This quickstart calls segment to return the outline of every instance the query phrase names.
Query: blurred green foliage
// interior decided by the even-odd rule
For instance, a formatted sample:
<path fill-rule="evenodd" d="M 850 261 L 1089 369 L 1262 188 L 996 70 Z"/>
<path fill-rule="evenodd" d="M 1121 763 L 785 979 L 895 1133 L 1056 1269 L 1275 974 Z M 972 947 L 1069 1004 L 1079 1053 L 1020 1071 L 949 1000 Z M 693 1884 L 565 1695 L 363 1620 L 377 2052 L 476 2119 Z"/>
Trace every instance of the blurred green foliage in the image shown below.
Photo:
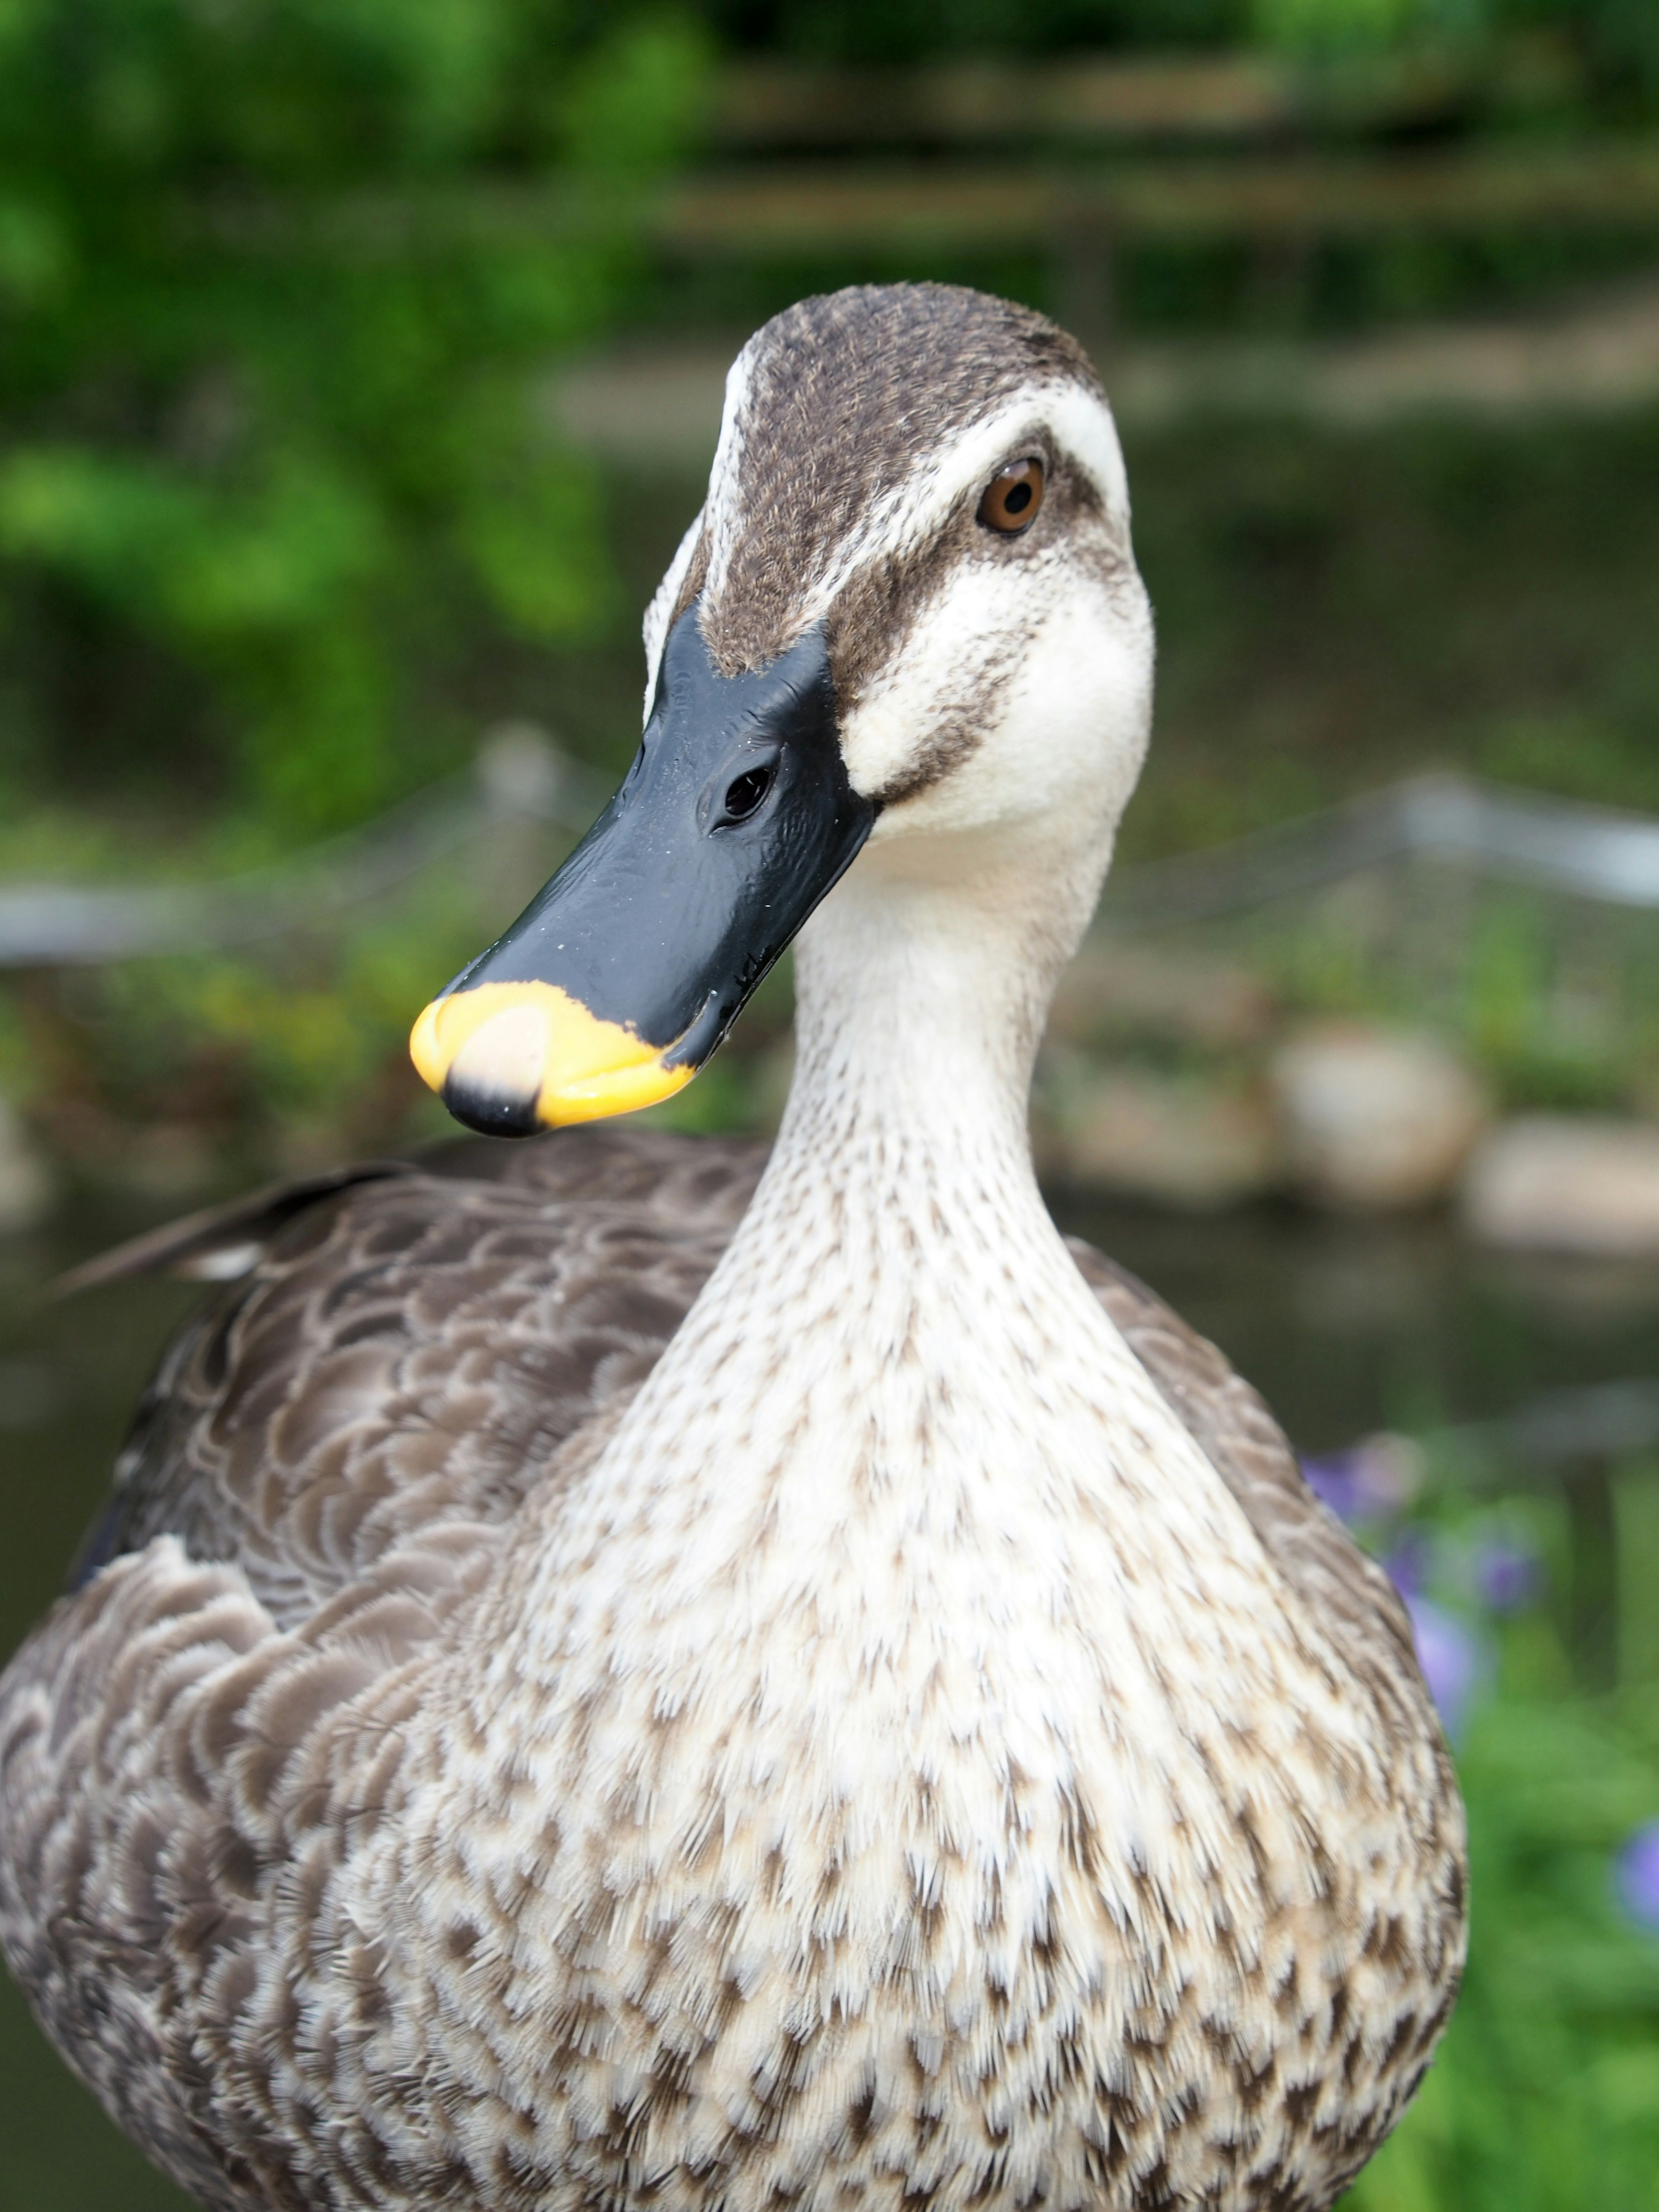
<path fill-rule="evenodd" d="M 1501 1692 L 1474 1718 L 1458 1761 L 1471 1826 L 1472 1951 L 1462 1996 L 1442 2051 L 1400 2129 L 1342 2203 L 1349 2212 L 1651 2212 L 1659 2167 L 1659 1938 L 1626 1922 L 1615 1904 L 1610 1861 L 1632 1829 L 1659 1809 L 1659 1708 L 1650 1692 L 1597 1705 Z"/>
<path fill-rule="evenodd" d="M 1371 1532 L 1373 1547 L 1402 1558 L 1402 1540 L 1428 1559 L 1431 1595 L 1484 1656 L 1480 1679 L 1455 1751 L 1470 1821 L 1471 1944 L 1463 1993 L 1434 2065 L 1399 2129 L 1341 2203 L 1351 2212 L 1651 2212 L 1659 2183 L 1659 1931 L 1638 1926 L 1620 1906 L 1613 1863 L 1632 1832 L 1659 1814 L 1659 1683 L 1653 1639 L 1659 1559 L 1659 1467 L 1638 1459 L 1615 1474 L 1624 1654 L 1615 1685 L 1591 1696 L 1574 1676 L 1572 1516 L 1565 1490 L 1484 1495 L 1455 1452 L 1431 1449 L 1431 1484 L 1405 1527 Z M 1475 1560 L 1493 1538 L 1535 1555 L 1543 1569 L 1535 1596 L 1501 1617 L 1481 1601 Z"/>
<path fill-rule="evenodd" d="M 70 727 L 95 743 L 100 720 L 176 771 L 206 775 L 297 828 L 357 813 L 422 771 L 398 741 L 412 691 L 456 636 L 562 638 L 591 628 L 605 605 L 607 573 L 592 478 L 537 419 L 532 371 L 607 322 L 631 276 L 635 196 L 689 143 L 702 96 L 708 37 L 692 15 L 582 0 L 8 0 L 0 15 L 0 637 L 12 679 L 0 708 L 0 763 L 27 775 Z M 89 660 L 116 672 L 95 702 L 73 689 Z"/>
<path fill-rule="evenodd" d="M 1659 85 L 1659 10 L 1644 0 L 967 0 L 950 11 L 908 0 L 8 0 L 0 11 L 0 792 L 172 785 L 189 806 L 240 805 L 285 837 L 360 816 L 454 760 L 489 710 L 489 671 L 598 631 L 619 611 L 593 467 L 560 446 L 539 397 L 550 361 L 649 300 L 654 278 L 637 246 L 642 194 L 696 143 L 714 54 L 722 48 L 902 63 L 953 53 L 1256 44 L 1311 59 L 1536 34 L 1575 55 L 1595 100 L 1629 103 Z M 1130 319 L 1169 319 L 1170 270 L 1154 255 L 1151 277 L 1126 261 Z M 1186 274 L 1211 317 L 1230 278 L 1204 266 Z M 973 269 L 975 279 L 1025 291 L 1022 273 Z"/>

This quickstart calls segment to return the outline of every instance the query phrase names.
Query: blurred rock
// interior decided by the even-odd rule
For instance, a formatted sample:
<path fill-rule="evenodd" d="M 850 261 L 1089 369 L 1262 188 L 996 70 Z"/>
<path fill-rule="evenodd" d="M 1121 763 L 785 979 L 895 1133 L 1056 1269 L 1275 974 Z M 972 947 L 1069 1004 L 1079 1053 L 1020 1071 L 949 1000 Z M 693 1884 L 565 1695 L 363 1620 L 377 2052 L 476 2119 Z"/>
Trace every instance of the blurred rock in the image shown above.
<path fill-rule="evenodd" d="M 1659 1126 L 1595 1117 L 1536 1115 L 1516 1118 L 1493 1130 L 1470 1160 L 1462 1192 L 1464 1220 L 1474 1236 L 1493 1244 L 1626 1259 L 1659 1256 Z"/>
<path fill-rule="evenodd" d="M 481 741 L 477 757 L 477 769 L 488 805 L 495 812 L 511 817 L 515 814 L 545 815 L 552 810 L 559 796 L 562 777 L 562 758 L 550 734 L 539 726 L 527 721 L 511 721 L 495 726 Z"/>
<path fill-rule="evenodd" d="M 0 1234 L 21 1231 L 34 1225 L 49 1211 L 53 1194 L 52 1176 L 17 1115 L 4 1099 L 0 1097 Z"/>
<path fill-rule="evenodd" d="M 1488 1117 L 1480 1083 L 1455 1054 L 1431 1036 L 1355 1024 L 1312 1028 L 1291 1039 L 1273 1055 L 1271 1072 L 1289 1174 L 1304 1196 L 1349 1211 L 1383 1212 L 1423 1205 L 1450 1191 Z"/>
<path fill-rule="evenodd" d="M 1271 1188 L 1277 1174 L 1275 1133 L 1271 1115 L 1256 1097 L 1227 1093 L 1135 1069 L 1072 1070 L 1056 1087 L 1048 1120 L 1042 1128 L 1038 1165 L 1057 1179 L 1191 1210 L 1207 1210 L 1239 1203 Z"/>
<path fill-rule="evenodd" d="M 1136 945 L 1097 940 L 1087 942 L 1061 977 L 1050 1018 L 1054 1034 L 1079 1043 L 1133 1035 L 1194 1045 L 1212 1050 L 1235 1049 L 1261 1042 L 1270 1031 L 1276 1011 L 1272 995 L 1260 978 L 1245 968 Z"/>

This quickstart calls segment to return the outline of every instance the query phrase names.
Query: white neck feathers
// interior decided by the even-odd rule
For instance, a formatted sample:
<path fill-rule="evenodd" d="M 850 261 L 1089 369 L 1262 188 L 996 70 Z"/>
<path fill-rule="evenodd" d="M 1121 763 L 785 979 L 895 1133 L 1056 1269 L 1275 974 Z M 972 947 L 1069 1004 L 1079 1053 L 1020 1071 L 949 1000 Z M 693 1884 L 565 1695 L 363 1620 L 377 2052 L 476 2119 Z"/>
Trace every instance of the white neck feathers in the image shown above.
<path fill-rule="evenodd" d="M 1068 1610 L 1091 1584 L 1086 1645 L 1124 1681 L 1146 1674 L 1158 1615 L 1228 1585 L 1226 1601 L 1186 1630 L 1194 1647 L 1228 1642 L 1261 1604 L 1254 1545 L 1237 1508 L 1096 1303 L 1046 1212 L 1032 1175 L 1024 1118 L 1030 1062 L 1052 980 L 1070 945 L 1074 915 L 1056 925 L 1008 908 L 1008 877 L 950 885 L 861 866 L 802 939 L 799 1072 L 776 1151 L 747 1218 L 710 1282 L 579 1491 L 564 1500 L 535 1638 L 546 1680 L 580 1678 L 598 1643 L 671 1700 L 746 1644 L 759 1673 L 777 1675 L 786 1650 L 836 1649 L 852 1667 L 897 1658 L 925 1673 L 947 1645 L 960 1656 Z M 1139 1625 L 1111 1597 L 1131 1580 L 1145 1590 Z M 1042 903 L 1066 908 L 1050 878 Z"/>

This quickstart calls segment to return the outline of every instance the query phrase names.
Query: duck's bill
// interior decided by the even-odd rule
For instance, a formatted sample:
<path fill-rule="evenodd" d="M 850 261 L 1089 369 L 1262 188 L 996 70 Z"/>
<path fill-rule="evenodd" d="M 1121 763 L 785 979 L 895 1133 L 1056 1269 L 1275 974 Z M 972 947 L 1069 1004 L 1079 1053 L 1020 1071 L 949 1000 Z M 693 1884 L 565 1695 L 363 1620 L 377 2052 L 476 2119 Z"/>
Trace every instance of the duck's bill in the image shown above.
<path fill-rule="evenodd" d="M 691 608 L 671 632 L 640 752 L 624 784 L 574 852 L 514 926 L 422 1012 L 410 1039 L 416 1068 L 459 1119 L 477 1130 L 510 1136 L 631 1111 L 673 1096 L 708 1060 L 754 988 L 864 844 L 877 810 L 851 788 L 837 744 L 833 687 L 823 636 L 812 631 L 763 671 L 723 678 L 711 663 Z"/>

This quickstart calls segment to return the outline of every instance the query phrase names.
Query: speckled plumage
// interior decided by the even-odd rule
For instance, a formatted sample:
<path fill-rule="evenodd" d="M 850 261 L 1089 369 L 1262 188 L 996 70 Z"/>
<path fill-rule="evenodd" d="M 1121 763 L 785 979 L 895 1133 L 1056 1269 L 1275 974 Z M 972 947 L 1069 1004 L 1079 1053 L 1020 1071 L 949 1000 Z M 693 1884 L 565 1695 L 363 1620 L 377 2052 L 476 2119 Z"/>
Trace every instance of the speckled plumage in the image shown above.
<path fill-rule="evenodd" d="M 150 2154 L 209 2207 L 717 2208 L 908 2206 L 1311 2212 L 1329 2203 L 1403 2107 L 1452 2003 L 1464 1941 L 1462 1809 L 1396 1597 L 1312 1498 L 1261 1402 L 1146 1291 L 1054 1230 L 1033 1182 L 1024 1119 L 1031 1058 L 1052 983 L 1085 921 L 1139 752 L 1150 642 L 1127 545 L 1099 395 L 1077 385 L 1008 403 L 1094 487 L 1001 570 L 978 545 L 917 610 L 907 664 L 935 665 L 963 607 L 990 608 L 1009 647 L 968 753 L 939 753 L 950 713 L 885 678 L 845 714 L 842 744 L 858 787 L 905 792 L 800 939 L 798 1077 L 773 1154 L 624 1130 L 570 1133 L 507 1153 L 485 1146 L 184 1231 L 179 1257 L 264 1248 L 185 1330 L 141 1417 L 87 1580 L 49 1616 L 0 1681 L 0 1939 L 50 2033 Z M 957 531 L 963 493 L 943 462 L 907 529 Z"/>

